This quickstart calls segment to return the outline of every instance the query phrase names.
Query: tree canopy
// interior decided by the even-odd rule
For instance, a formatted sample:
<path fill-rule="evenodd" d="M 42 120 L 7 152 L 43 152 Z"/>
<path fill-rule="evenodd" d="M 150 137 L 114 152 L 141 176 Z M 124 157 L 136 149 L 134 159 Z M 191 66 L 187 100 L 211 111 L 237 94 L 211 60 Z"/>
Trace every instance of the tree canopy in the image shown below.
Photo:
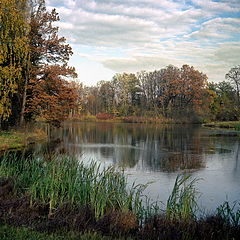
<path fill-rule="evenodd" d="M 51 121 L 65 118 L 70 110 L 75 107 L 76 94 L 74 89 L 67 79 L 76 77 L 75 69 L 67 66 L 69 58 L 72 54 L 72 49 L 66 42 L 65 38 L 58 36 L 58 28 L 54 27 L 54 23 L 60 19 L 54 8 L 50 13 L 46 9 L 44 0 L 0 0 L 0 42 L 1 46 L 0 51 L 0 120 L 2 128 L 11 125 L 15 125 L 23 122 L 24 118 L 28 120 L 33 120 L 38 116 L 44 116 L 47 120 Z"/>
<path fill-rule="evenodd" d="M 27 0 L 21 0 L 17 1 L 13 0 L 0 0 L 0 93 L 0 120 L 1 122 L 5 121 L 10 118 L 10 116 L 14 114 L 13 109 L 14 100 L 16 102 L 20 100 L 21 96 L 21 88 L 25 78 L 28 70 L 29 58 L 29 41 L 27 35 L 28 35 L 29 27 L 26 20 L 27 16 L 26 10 Z"/>

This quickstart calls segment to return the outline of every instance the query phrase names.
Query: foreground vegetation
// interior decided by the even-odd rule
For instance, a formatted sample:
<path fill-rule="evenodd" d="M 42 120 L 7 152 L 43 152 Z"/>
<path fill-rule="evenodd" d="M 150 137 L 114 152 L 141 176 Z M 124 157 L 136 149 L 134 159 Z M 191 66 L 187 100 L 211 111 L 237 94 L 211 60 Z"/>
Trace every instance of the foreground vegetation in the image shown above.
<path fill-rule="evenodd" d="M 16 235 L 20 238 L 30 233 L 38 239 L 42 239 L 47 234 L 55 233 L 56 235 L 48 235 L 50 239 L 70 239 L 74 239 L 81 234 L 81 239 L 98 239 L 102 236 L 120 237 L 138 239 L 233 239 L 240 235 L 240 212 L 239 205 L 231 206 L 227 202 L 217 209 L 215 215 L 199 219 L 196 214 L 198 209 L 197 202 L 198 195 L 195 187 L 197 180 L 185 175 L 177 177 L 172 193 L 166 204 L 166 209 L 162 210 L 156 203 L 151 203 L 149 199 L 143 196 L 143 190 L 148 186 L 144 185 L 135 185 L 128 187 L 126 178 L 122 172 L 111 167 L 104 169 L 92 162 L 87 166 L 73 158 L 58 156 L 47 158 L 37 156 L 26 158 L 8 154 L 2 157 L 0 163 L 0 220 L 1 226 L 0 230 L 4 233 L 5 239 L 9 239 Z M 16 227 L 26 226 L 30 229 L 18 228 L 13 228 L 9 225 Z M 83 234 L 90 231 L 89 235 Z"/>
<path fill-rule="evenodd" d="M 34 231 L 28 228 L 22 227 L 14 227 L 7 225 L 0 225 L 0 230 L 1 240 L 53 240 L 132 240 L 129 238 L 115 238 L 106 236 L 102 236 L 101 234 L 94 232 L 96 233 L 88 233 L 80 234 L 82 233 L 69 232 L 56 234 L 50 234 Z"/>
<path fill-rule="evenodd" d="M 0 131 L 0 151 L 12 149 L 24 148 L 23 147 L 28 145 L 29 144 L 35 143 L 39 141 L 43 141 L 46 140 L 47 137 L 45 133 L 39 129 L 35 129 L 34 131 L 17 130 L 5 131 Z"/>

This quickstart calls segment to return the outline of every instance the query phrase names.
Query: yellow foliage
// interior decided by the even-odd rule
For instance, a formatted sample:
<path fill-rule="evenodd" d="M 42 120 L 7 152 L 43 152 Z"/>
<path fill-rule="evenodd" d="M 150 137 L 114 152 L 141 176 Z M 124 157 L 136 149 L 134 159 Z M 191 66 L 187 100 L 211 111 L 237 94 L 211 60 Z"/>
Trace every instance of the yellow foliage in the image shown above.
<path fill-rule="evenodd" d="M 0 121 L 8 119 L 11 114 L 11 98 L 13 94 L 16 94 L 18 89 L 23 82 L 22 79 L 22 73 L 27 63 L 28 55 L 29 55 L 28 40 L 26 36 L 28 29 L 28 25 L 26 19 L 24 8 L 27 2 L 26 0 L 0 0 L 0 65 Z"/>

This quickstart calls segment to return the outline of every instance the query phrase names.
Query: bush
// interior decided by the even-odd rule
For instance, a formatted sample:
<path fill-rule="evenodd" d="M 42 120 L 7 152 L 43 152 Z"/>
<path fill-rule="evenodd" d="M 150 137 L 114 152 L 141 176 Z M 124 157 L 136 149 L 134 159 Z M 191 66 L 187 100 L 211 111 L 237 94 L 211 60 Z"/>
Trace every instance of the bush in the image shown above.
<path fill-rule="evenodd" d="M 96 116 L 96 118 L 100 120 L 104 120 L 113 119 L 113 115 L 108 113 L 98 113 Z"/>

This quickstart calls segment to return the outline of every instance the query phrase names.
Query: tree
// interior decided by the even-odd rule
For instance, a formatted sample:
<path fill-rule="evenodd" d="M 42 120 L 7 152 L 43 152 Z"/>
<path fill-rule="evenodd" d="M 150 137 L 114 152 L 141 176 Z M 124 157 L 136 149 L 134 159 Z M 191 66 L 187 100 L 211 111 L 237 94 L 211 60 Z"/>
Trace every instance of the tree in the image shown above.
<path fill-rule="evenodd" d="M 98 92 L 98 96 L 100 103 L 100 111 L 103 112 L 108 113 L 112 113 L 114 112 L 115 100 L 114 102 L 115 91 L 114 87 L 112 83 L 113 82 L 107 81 L 101 81 L 97 84 L 99 89 Z"/>
<path fill-rule="evenodd" d="M 137 73 L 137 77 L 140 85 L 140 100 L 142 108 L 142 109 L 146 111 L 146 108 L 151 111 L 153 110 L 155 115 L 156 114 L 157 114 L 159 110 L 160 104 L 160 98 L 162 94 L 163 78 L 162 79 L 163 71 L 164 70 L 156 70 L 152 72 L 141 71 L 143 72 Z"/>
<path fill-rule="evenodd" d="M 93 86 L 91 87 L 86 87 L 82 88 L 81 96 L 82 100 L 82 113 L 88 115 L 95 115 L 101 111 L 101 100 L 99 97 L 99 90 L 98 86 Z"/>
<path fill-rule="evenodd" d="M 212 101 L 209 107 L 211 112 L 213 116 L 213 120 L 224 121 L 238 120 L 239 111 L 238 108 L 236 104 L 236 93 L 233 87 L 230 82 L 222 81 L 223 82 L 215 83 L 209 83 L 208 87 L 211 92 L 212 97 Z"/>
<path fill-rule="evenodd" d="M 8 127 L 9 124 L 16 124 L 19 118 L 19 109 L 21 109 L 23 94 L 22 87 L 28 74 L 29 62 L 29 42 L 27 36 L 29 30 L 27 22 L 27 0 L 0 0 L 0 123 L 2 127 Z"/>
<path fill-rule="evenodd" d="M 139 91 L 139 82 L 135 75 L 136 74 L 129 73 L 131 74 L 124 73 L 122 74 L 117 74 L 113 77 L 112 82 L 113 85 L 115 90 L 115 100 L 120 113 L 121 114 L 125 116 L 132 113 L 133 111 L 132 106 L 137 103 L 137 94 Z"/>
<path fill-rule="evenodd" d="M 206 93 L 207 83 L 207 76 L 199 71 L 194 69 L 194 67 L 190 67 L 189 65 L 183 65 L 181 69 L 180 70 L 180 79 L 179 86 L 180 90 L 179 99 L 179 103 L 180 108 L 187 109 L 191 111 L 198 110 L 195 108 L 198 108 L 203 102 L 203 95 L 204 97 Z"/>
<path fill-rule="evenodd" d="M 60 20 L 54 8 L 50 13 L 46 9 L 44 0 L 39 0 L 31 3 L 30 30 L 29 34 L 30 50 L 30 58 L 31 64 L 29 84 L 27 89 L 26 114 L 27 119 L 31 120 L 38 116 L 42 116 L 51 122 L 64 120 L 67 116 L 67 114 L 77 101 L 77 95 L 71 84 L 65 79 L 70 78 L 75 78 L 77 75 L 74 68 L 72 68 L 67 65 L 70 55 L 72 55 L 72 48 L 66 43 L 66 39 L 58 36 L 58 28 L 53 26 L 54 22 Z"/>
<path fill-rule="evenodd" d="M 77 96 L 73 86 L 65 79 L 76 77 L 75 68 L 68 67 L 67 63 L 72 52 L 71 47 L 65 43 L 65 38 L 58 36 L 58 28 L 53 26 L 53 23 L 59 20 L 56 10 L 49 12 L 46 9 L 44 0 L 0 0 L 0 94 L 0 118 L 1 126 L 15 125 L 20 122 L 21 125 L 24 119 L 33 120 L 36 116 L 41 115 L 50 121 L 57 120 L 61 120 L 67 116 L 67 111 L 69 112 L 69 107 L 74 107 Z"/>
<path fill-rule="evenodd" d="M 72 75 L 72 69 L 65 66 L 54 65 L 52 66 L 46 66 L 42 70 L 43 72 L 41 77 L 38 81 L 34 81 L 30 84 L 32 96 L 28 101 L 28 106 L 27 111 L 31 113 L 32 118 L 38 116 L 42 117 L 51 123 L 57 123 L 58 126 L 61 121 L 67 118 L 71 110 L 77 108 L 77 93 L 75 88 L 71 87 L 67 81 L 60 78 L 63 76 L 67 77 Z"/>
<path fill-rule="evenodd" d="M 238 107 L 240 107 L 240 65 L 236 66 L 230 69 L 230 70 L 225 76 L 225 78 L 231 82 L 236 92 L 237 102 Z"/>
<path fill-rule="evenodd" d="M 77 81 L 71 81 L 69 86 L 70 86 L 71 89 L 73 89 L 75 94 L 76 94 L 76 98 L 74 99 L 75 105 L 76 106 L 72 108 L 74 109 L 69 110 L 71 111 L 71 117 L 78 117 L 81 113 L 83 109 L 84 95 L 84 89 L 83 84 Z"/>
<path fill-rule="evenodd" d="M 171 108 L 174 101 L 174 100 L 180 92 L 179 86 L 180 88 L 179 81 L 179 75 L 180 73 L 178 68 L 172 65 L 169 65 L 163 70 L 161 86 L 162 86 L 162 93 L 160 97 L 159 97 L 161 104 L 164 116 L 167 117 L 168 117 L 170 113 L 171 116 Z"/>

